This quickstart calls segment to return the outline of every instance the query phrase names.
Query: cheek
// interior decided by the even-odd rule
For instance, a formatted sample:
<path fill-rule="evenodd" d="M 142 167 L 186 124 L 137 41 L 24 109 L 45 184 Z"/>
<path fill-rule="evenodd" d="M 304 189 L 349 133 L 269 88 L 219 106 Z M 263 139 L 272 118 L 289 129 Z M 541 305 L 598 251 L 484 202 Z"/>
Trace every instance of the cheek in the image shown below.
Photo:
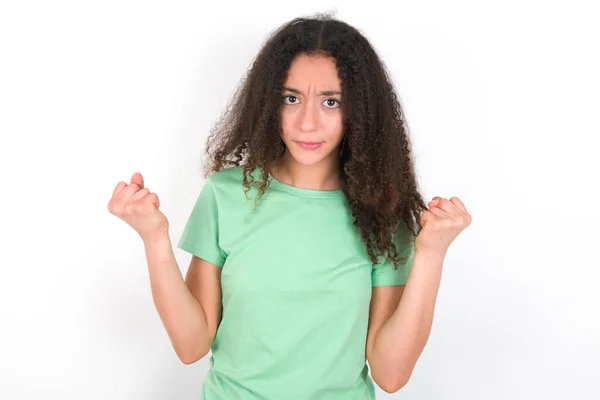
<path fill-rule="evenodd" d="M 293 115 L 290 115 L 290 113 L 283 112 L 281 118 L 282 137 L 285 141 L 289 137 L 289 133 L 292 131 L 294 123 L 293 122 Z"/>
<path fill-rule="evenodd" d="M 330 140 L 336 143 L 340 142 L 342 138 L 344 130 L 343 127 L 343 121 L 341 116 L 336 117 L 328 121 L 327 131 L 330 132 Z"/>

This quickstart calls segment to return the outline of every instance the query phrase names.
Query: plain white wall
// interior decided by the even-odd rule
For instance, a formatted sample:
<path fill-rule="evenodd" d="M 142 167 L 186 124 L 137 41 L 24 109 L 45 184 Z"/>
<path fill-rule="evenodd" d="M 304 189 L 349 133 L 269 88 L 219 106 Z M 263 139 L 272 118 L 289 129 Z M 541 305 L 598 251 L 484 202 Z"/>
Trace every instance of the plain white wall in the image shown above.
<path fill-rule="evenodd" d="M 478 400 L 483 399 L 599 399 L 600 322 L 599 267 L 598 113 L 600 85 L 596 17 L 581 1 L 566 5 L 526 2 L 358 2 L 354 5 L 333 1 L 204 3 L 197 1 L 144 2 L 131 0 L 94 2 L 3 2 L 0 11 L 0 169 L 1 173 L 0 397 L 6 399 L 198 399 L 209 359 L 187 366 L 178 361 L 153 305 L 142 243 L 134 231 L 106 210 L 114 185 L 140 170 L 149 188 L 159 194 L 161 207 L 171 222 L 171 241 L 176 243 L 203 182 L 199 169 L 205 138 L 269 31 L 295 16 L 337 8 L 337 16 L 363 30 L 390 68 L 404 106 L 414 145 L 421 188 L 427 200 L 436 195 L 461 197 L 473 216 L 473 223 L 456 239 L 446 258 L 431 337 L 408 385 L 393 396 L 378 390 L 378 399 Z M 176 257 L 184 274 L 191 256 L 177 248 Z"/>

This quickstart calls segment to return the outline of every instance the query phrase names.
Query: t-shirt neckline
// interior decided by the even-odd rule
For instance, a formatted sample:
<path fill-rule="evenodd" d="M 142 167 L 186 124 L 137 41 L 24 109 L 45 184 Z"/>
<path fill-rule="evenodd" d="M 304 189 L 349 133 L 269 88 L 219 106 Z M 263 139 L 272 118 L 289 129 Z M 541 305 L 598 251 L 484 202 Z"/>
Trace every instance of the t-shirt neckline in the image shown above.
<path fill-rule="evenodd" d="M 319 190 L 302 188 L 287 184 L 279 181 L 273 175 L 269 173 L 270 186 L 295 194 L 307 197 L 320 198 L 327 198 L 344 197 L 344 193 L 343 189 L 331 190 Z"/>

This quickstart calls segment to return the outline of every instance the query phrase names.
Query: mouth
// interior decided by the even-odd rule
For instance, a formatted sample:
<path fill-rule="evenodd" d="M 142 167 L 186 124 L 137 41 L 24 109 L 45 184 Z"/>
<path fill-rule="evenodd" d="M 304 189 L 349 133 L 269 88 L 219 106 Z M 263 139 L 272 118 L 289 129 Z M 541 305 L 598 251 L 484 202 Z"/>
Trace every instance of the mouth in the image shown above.
<path fill-rule="evenodd" d="M 299 141 L 295 141 L 299 146 L 305 149 L 310 150 L 314 150 L 320 147 L 322 143 L 323 142 L 309 142 Z"/>

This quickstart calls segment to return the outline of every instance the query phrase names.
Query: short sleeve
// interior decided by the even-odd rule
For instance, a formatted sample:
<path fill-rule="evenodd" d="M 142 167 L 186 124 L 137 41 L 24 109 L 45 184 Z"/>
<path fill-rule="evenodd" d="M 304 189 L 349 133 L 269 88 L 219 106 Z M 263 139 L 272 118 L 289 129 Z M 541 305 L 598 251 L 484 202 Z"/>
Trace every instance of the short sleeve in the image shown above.
<path fill-rule="evenodd" d="M 219 232 L 217 199 L 215 193 L 212 180 L 209 176 L 197 199 L 185 226 L 177 247 L 217 266 L 222 267 L 225 261 L 225 254 L 219 246 Z"/>
<path fill-rule="evenodd" d="M 397 270 L 394 268 L 394 264 L 392 260 L 387 257 L 381 264 L 373 264 L 371 276 L 373 287 L 380 286 L 390 286 L 405 285 L 408 279 L 413 263 L 415 251 L 415 236 L 408 228 L 405 222 L 401 221 L 398 229 L 393 238 L 397 250 L 400 257 L 406 259 L 406 263 L 399 262 Z"/>

